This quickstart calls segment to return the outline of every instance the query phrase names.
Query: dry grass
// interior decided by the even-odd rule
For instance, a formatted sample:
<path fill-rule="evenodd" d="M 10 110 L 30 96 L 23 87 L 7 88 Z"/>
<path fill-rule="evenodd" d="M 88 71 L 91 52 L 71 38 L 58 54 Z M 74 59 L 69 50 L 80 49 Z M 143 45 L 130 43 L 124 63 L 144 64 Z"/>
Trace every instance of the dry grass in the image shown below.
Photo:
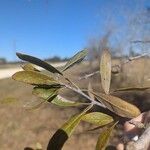
<path fill-rule="evenodd" d="M 72 114 L 76 113 L 79 109 L 65 108 L 58 108 L 53 105 L 45 104 L 40 108 L 36 110 L 32 111 L 27 111 L 22 107 L 26 102 L 36 100 L 38 99 L 32 95 L 31 92 L 32 87 L 21 83 L 16 82 L 11 79 L 6 79 L 4 80 L 0 80 L 0 91 L 1 99 L 8 97 L 14 97 L 18 99 L 18 102 L 13 104 L 1 104 L 0 107 L 0 149 L 7 150 L 22 150 L 26 146 L 34 146 L 38 141 L 42 144 L 45 150 L 49 139 L 54 133 L 63 123 Z M 123 87 L 135 85 L 136 86 L 146 85 L 150 85 L 150 80 L 147 79 L 150 78 L 150 69 L 149 71 L 150 64 L 150 60 L 140 59 L 140 60 L 132 62 L 124 66 L 123 70 L 123 74 L 119 74 L 118 76 L 112 76 L 113 80 L 111 88 Z M 77 130 L 75 135 L 74 135 L 68 140 L 63 149 L 66 150 L 82 150 L 86 149 L 89 150 L 93 150 L 96 143 L 97 138 L 99 131 L 81 134 L 78 134 L 85 130 L 84 127 L 87 128 L 90 124 L 81 123 Z M 121 92 L 114 94 L 127 99 L 141 108 L 141 110 L 148 110 L 150 105 L 150 101 L 149 90 L 143 92 L 129 92 L 123 93 Z M 84 65 L 76 67 L 66 73 L 73 79 L 76 80 L 78 76 L 91 72 L 91 67 L 95 70 L 98 68 L 96 64 L 90 65 Z M 83 88 L 86 88 L 89 80 L 92 84 L 95 90 L 101 89 L 99 82 L 100 77 L 97 75 L 92 79 L 86 80 L 81 81 L 76 83 Z M 79 97 L 73 93 L 66 91 L 67 97 L 75 97 L 76 100 Z M 114 144 L 117 142 L 117 139 L 112 139 Z M 116 133 L 120 135 L 120 132 Z"/>

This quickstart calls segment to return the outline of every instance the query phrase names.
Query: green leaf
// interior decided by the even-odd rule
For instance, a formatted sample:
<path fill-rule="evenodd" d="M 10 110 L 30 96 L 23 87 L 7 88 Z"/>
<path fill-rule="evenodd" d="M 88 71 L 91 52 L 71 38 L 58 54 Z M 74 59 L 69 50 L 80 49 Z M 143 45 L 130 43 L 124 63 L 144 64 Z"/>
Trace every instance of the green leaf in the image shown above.
<path fill-rule="evenodd" d="M 150 89 L 150 87 L 127 87 L 125 88 L 120 88 L 113 91 L 113 92 L 122 91 L 141 91 L 145 90 Z"/>
<path fill-rule="evenodd" d="M 34 67 L 33 66 L 32 64 L 28 63 L 26 64 L 23 66 L 22 65 L 23 70 L 28 71 L 34 71 L 41 72 L 39 70 Z"/>
<path fill-rule="evenodd" d="M 72 117 L 59 129 L 58 129 L 50 140 L 47 148 L 49 150 L 61 150 L 64 144 L 67 140 L 72 134 L 76 127 L 77 127 L 81 120 L 83 115 L 93 106 L 91 105 L 87 107 L 84 111 L 79 114 Z"/>
<path fill-rule="evenodd" d="M 90 112 L 92 113 L 85 114 L 82 118 L 82 120 L 96 125 L 103 126 L 112 122 L 113 122 L 113 118 L 110 116 L 106 114 L 99 112 Z"/>
<path fill-rule="evenodd" d="M 18 81 L 34 85 L 50 85 L 54 84 L 55 85 L 59 83 L 54 79 L 51 77 L 45 75 L 38 72 L 32 71 L 20 71 L 16 73 L 12 76 L 13 79 Z"/>
<path fill-rule="evenodd" d="M 102 87 L 105 93 L 108 94 L 109 94 L 110 85 L 111 79 L 111 55 L 108 50 L 103 50 L 100 63 L 100 69 L 101 81 Z"/>
<path fill-rule="evenodd" d="M 79 52 L 72 57 L 66 64 L 63 68 L 62 71 L 64 71 L 78 63 L 80 63 L 86 56 L 88 52 L 87 50 L 83 50 Z"/>
<path fill-rule="evenodd" d="M 58 106 L 65 107 L 79 106 L 81 105 L 88 104 L 86 103 L 76 102 L 68 100 L 58 95 L 57 96 L 57 97 L 50 102 Z"/>
<path fill-rule="evenodd" d="M 91 105 L 87 107 L 83 112 L 78 115 L 76 115 L 70 118 L 61 128 L 61 129 L 67 133 L 68 137 L 70 137 L 77 126 L 80 122 L 85 113 L 91 108 Z"/>
<path fill-rule="evenodd" d="M 127 102 L 128 101 L 123 100 L 120 98 L 114 96 L 101 93 L 97 93 L 99 94 L 93 92 L 93 93 L 97 99 L 101 102 L 111 111 L 118 115 L 123 117 L 132 118 L 136 117 L 141 113 L 139 109 L 134 105 Z"/>
<path fill-rule="evenodd" d="M 57 87 L 48 89 L 39 87 L 34 87 L 33 91 L 32 92 L 33 94 L 39 97 L 44 99 L 45 100 L 49 101 L 49 98 L 53 97 L 55 94 L 55 98 L 51 101 L 50 101 L 51 103 L 56 105 L 59 106 L 64 107 L 79 106 L 85 104 L 85 103 L 76 102 L 68 100 L 58 95 L 57 95 L 59 88 L 60 90 L 59 86 L 57 89 Z"/>
<path fill-rule="evenodd" d="M 84 103 L 71 101 L 64 98 L 58 95 L 57 95 L 60 88 L 61 87 L 48 88 L 34 87 L 33 91 L 32 92 L 33 94 L 39 97 L 45 99 L 43 100 L 47 100 L 47 101 L 52 103 L 53 104 L 57 105 L 58 106 L 65 107 L 78 106 L 86 104 Z M 55 96 L 53 99 L 49 99 L 54 96 Z"/>
<path fill-rule="evenodd" d="M 33 94 L 39 97 L 45 99 L 43 100 L 47 100 L 51 97 L 55 95 L 57 95 L 58 92 L 60 88 L 59 87 L 49 88 L 48 88 L 34 87 L 32 93 Z"/>
<path fill-rule="evenodd" d="M 107 145 L 109 141 L 109 139 L 115 126 L 118 122 L 114 123 L 113 125 L 106 129 L 102 131 L 98 139 L 96 146 L 96 150 L 105 150 Z"/>
<path fill-rule="evenodd" d="M 17 56 L 21 59 L 25 61 L 27 61 L 31 63 L 41 67 L 49 71 L 50 72 L 55 73 L 59 73 L 57 74 L 63 75 L 60 71 L 51 65 L 46 62 L 41 60 L 41 59 L 28 55 L 19 53 L 16 53 Z"/>
<path fill-rule="evenodd" d="M 80 122 L 82 118 L 83 114 L 82 112 L 81 114 L 77 115 L 74 116 L 69 119 L 61 128 L 61 129 L 67 133 L 68 137 L 70 137 L 77 126 Z"/>

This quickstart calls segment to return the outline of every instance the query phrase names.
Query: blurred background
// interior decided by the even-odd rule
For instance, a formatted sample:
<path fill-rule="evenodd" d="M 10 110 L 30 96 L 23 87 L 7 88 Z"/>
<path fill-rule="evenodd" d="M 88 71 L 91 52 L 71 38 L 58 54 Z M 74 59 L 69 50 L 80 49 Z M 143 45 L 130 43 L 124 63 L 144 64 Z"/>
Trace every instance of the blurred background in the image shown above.
<path fill-rule="evenodd" d="M 103 49 L 109 49 L 112 55 L 113 65 L 118 65 L 127 62 L 119 68 L 119 73 L 112 75 L 111 90 L 127 87 L 150 87 L 150 10 L 150 0 L 98 0 L 100 1 L 92 0 L 54 0 L 0 0 L 0 117 L 0 149 L 7 150 L 11 150 L 23 149 L 27 146 L 34 147 L 39 141 L 45 150 L 49 139 L 65 120 L 69 118 L 71 114 L 78 112 L 81 108 L 57 108 L 55 105 L 45 104 L 33 111 L 26 110 L 24 105 L 33 105 L 39 101 L 38 97 L 33 96 L 31 92 L 32 87 L 24 84 L 13 81 L 11 77 L 15 72 L 19 71 L 24 63 L 17 58 L 16 51 L 34 56 L 44 60 L 58 68 L 64 65 L 69 59 L 69 58 L 82 49 L 87 48 L 89 53 L 85 61 L 65 73 L 82 88 L 87 88 L 89 82 L 91 82 L 93 89 L 102 91 L 100 84 L 100 77 L 98 73 L 87 79 L 77 80 L 80 78 L 99 70 L 99 66 L 100 56 Z M 67 142 L 64 147 L 65 150 L 75 149 L 76 150 L 93 150 L 100 131 L 99 130 L 92 132 L 81 134 L 88 127 L 92 127 L 89 124 L 81 123 L 75 134 Z M 146 111 L 150 109 L 150 89 L 142 91 L 117 92 L 113 94 L 127 100 L 139 107 L 141 111 Z M 122 124 L 120 124 L 117 131 L 114 133 L 115 137 L 111 140 L 110 144 L 115 146 L 122 134 Z M 71 91 L 66 91 L 62 94 L 72 100 L 77 100 L 81 97 Z"/>

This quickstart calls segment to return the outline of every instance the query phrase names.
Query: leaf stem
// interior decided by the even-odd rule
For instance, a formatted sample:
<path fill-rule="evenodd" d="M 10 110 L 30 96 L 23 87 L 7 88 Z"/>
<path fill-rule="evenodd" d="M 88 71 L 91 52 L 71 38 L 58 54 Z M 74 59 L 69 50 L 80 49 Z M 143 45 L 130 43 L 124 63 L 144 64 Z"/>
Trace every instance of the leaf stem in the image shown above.
<path fill-rule="evenodd" d="M 66 84 L 63 84 L 65 87 L 81 95 L 87 99 L 90 100 L 93 105 L 95 105 L 105 108 L 107 107 L 103 104 L 99 102 L 98 102 L 91 98 L 83 92 L 82 91 L 81 89 L 77 88 L 77 89 Z"/>

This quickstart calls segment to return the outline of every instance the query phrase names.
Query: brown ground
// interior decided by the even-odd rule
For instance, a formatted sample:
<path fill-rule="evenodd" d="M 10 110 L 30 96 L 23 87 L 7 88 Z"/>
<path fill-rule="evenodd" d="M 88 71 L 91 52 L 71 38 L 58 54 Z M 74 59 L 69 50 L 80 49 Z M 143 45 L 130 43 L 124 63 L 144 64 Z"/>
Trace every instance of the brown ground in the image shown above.
<path fill-rule="evenodd" d="M 31 94 L 32 87 L 21 83 L 16 82 L 11 79 L 0 80 L 0 99 L 8 98 L 11 99 L 15 97 L 18 101 L 17 103 L 9 104 L 1 104 L 0 107 L 0 150 L 23 150 L 25 146 L 30 146 L 34 147 L 37 142 L 41 143 L 45 150 L 49 139 L 60 126 L 73 114 L 80 110 L 75 108 L 59 108 L 53 105 L 45 104 L 41 107 L 33 111 L 28 111 L 22 107 L 28 102 L 35 101 L 39 100 Z M 131 62 L 131 63 L 124 66 L 123 70 L 123 74 L 116 76 L 112 75 L 112 84 L 111 89 L 114 89 L 118 87 L 150 85 L 150 73 L 149 69 L 150 65 L 150 60 L 145 60 L 141 59 L 141 60 Z M 65 143 L 64 150 L 93 150 L 95 146 L 99 132 L 99 130 L 92 132 L 85 133 L 81 134 L 84 130 L 91 126 L 82 122 L 77 129 L 74 135 Z M 144 92 L 126 92 L 114 93 L 122 98 L 127 99 L 131 102 L 137 105 L 143 111 L 150 110 L 150 95 L 149 97 L 150 92 L 148 89 Z M 78 76 L 84 75 L 89 72 L 92 72 L 90 68 L 94 70 L 97 68 L 95 64 L 93 65 L 86 65 L 78 66 L 68 72 L 69 76 L 73 79 L 77 79 L 77 75 Z M 99 75 L 97 75 L 92 79 L 90 80 L 95 90 L 101 89 L 99 82 Z M 88 83 L 86 80 L 78 82 L 82 88 L 86 88 Z M 67 97 L 71 98 L 75 96 L 74 99 L 78 99 L 77 95 L 74 95 L 74 93 L 67 92 Z M 111 143 L 116 144 L 118 138 L 112 138 Z M 121 134 L 120 129 L 117 133 L 117 136 Z M 121 124 L 117 126 L 121 129 Z M 75 74 L 73 76 L 69 74 Z"/>

